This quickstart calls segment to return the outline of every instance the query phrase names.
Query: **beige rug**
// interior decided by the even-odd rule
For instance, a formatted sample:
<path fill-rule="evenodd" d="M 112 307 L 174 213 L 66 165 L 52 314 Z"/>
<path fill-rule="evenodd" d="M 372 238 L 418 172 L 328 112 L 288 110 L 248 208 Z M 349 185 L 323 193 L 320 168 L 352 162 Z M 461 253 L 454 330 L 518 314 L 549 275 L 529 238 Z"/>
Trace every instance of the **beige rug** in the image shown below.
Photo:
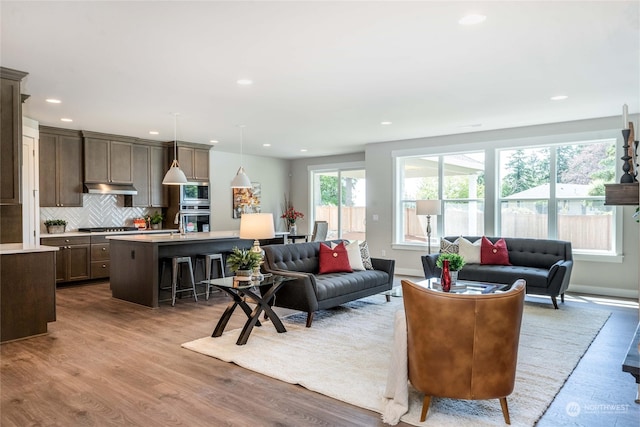
<path fill-rule="evenodd" d="M 226 361 L 283 381 L 296 384 L 342 401 L 380 413 L 390 359 L 393 336 L 393 315 L 402 305 L 402 298 L 392 298 L 391 303 L 386 303 L 384 296 L 374 296 L 334 309 L 317 313 L 312 328 L 304 328 L 305 315 L 293 315 L 284 320 L 288 333 L 278 334 L 269 323 L 254 329 L 245 347 L 235 345 L 240 330 L 229 331 L 218 338 L 206 337 L 181 345 L 185 348 Z M 543 414 L 609 316 L 609 312 L 564 306 L 554 311 L 549 304 L 526 303 L 521 335 L 515 392 L 508 397 L 512 426 L 532 426 Z M 447 399 L 433 399 L 427 420 L 420 424 L 419 419 L 423 395 L 411 389 L 410 394 L 409 411 L 400 421 L 419 426 L 504 426 L 499 400 L 481 401 L 462 401 Z"/>

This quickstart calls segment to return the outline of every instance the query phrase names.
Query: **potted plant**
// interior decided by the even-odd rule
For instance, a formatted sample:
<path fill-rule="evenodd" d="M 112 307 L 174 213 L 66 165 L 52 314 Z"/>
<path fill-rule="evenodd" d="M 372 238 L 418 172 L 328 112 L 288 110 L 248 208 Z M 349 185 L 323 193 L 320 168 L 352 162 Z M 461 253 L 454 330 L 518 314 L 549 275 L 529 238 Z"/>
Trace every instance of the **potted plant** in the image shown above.
<path fill-rule="evenodd" d="M 234 247 L 227 259 L 227 267 L 238 276 L 251 276 L 253 269 L 259 266 L 262 258 L 260 253 L 254 252 L 249 249 L 239 249 L 238 247 Z"/>
<path fill-rule="evenodd" d="M 64 233 L 67 223 L 65 220 L 59 219 L 53 219 L 49 220 L 46 220 L 44 223 L 47 229 L 47 232 L 50 234 Z"/>
<path fill-rule="evenodd" d="M 160 212 L 156 211 L 153 215 L 149 216 L 149 222 L 151 226 L 152 229 L 159 229 L 161 226 L 163 219 L 164 221 L 164 217 Z"/>
<path fill-rule="evenodd" d="M 466 262 L 462 256 L 458 254 L 454 253 L 441 253 L 436 262 L 436 266 L 442 269 L 443 264 L 443 260 L 448 260 L 452 283 L 456 283 L 457 281 L 458 271 L 462 269 Z"/>

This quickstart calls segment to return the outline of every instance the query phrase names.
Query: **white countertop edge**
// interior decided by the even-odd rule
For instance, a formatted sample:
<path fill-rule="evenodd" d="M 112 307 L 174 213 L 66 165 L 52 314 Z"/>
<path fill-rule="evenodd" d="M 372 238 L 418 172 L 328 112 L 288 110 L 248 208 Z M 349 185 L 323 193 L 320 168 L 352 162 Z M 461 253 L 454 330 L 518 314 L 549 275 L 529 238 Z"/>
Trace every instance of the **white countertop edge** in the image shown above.
<path fill-rule="evenodd" d="M 44 252 L 48 252 L 57 251 L 58 247 L 47 246 L 41 245 L 26 245 L 22 243 L 6 243 L 4 244 L 0 244 L 0 255 L 17 254 L 27 253 Z"/>
<path fill-rule="evenodd" d="M 214 231 L 212 232 L 197 232 L 187 233 L 183 235 L 177 234 L 145 234 L 123 235 L 107 236 L 107 240 L 114 240 L 136 242 L 161 243 L 172 242 L 206 240 L 227 239 L 239 239 L 239 231 Z"/>
<path fill-rule="evenodd" d="M 148 230 L 126 231 L 100 232 L 88 232 L 72 231 L 63 233 L 47 234 L 41 234 L 40 238 L 43 239 L 52 238 L 69 237 L 73 237 L 100 236 L 123 235 L 152 234 L 157 234 L 178 233 L 178 229 L 150 229 Z"/>

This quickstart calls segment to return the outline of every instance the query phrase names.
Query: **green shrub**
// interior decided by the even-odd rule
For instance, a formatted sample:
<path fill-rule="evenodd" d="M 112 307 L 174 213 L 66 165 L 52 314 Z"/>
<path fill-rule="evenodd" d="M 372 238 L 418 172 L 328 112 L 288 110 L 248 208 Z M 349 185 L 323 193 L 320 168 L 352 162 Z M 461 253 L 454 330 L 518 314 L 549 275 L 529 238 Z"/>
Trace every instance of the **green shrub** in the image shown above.
<path fill-rule="evenodd" d="M 442 268 L 443 260 L 449 260 L 449 266 L 451 271 L 458 271 L 462 269 L 466 262 L 462 256 L 458 254 L 443 253 L 439 255 L 439 256 L 436 262 L 437 267 Z"/>

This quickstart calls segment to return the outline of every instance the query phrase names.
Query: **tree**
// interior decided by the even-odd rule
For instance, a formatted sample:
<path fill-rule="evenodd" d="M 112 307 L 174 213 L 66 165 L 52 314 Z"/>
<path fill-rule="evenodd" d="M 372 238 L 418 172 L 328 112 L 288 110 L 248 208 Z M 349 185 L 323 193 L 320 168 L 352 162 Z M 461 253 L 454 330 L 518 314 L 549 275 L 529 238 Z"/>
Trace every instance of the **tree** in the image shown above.
<path fill-rule="evenodd" d="M 320 175 L 320 194 L 321 196 L 320 205 L 338 206 L 338 176 Z M 342 205 L 347 206 L 353 206 L 353 191 L 355 188 L 356 180 L 352 178 L 347 178 L 343 180 L 344 184 L 342 188 Z"/>

